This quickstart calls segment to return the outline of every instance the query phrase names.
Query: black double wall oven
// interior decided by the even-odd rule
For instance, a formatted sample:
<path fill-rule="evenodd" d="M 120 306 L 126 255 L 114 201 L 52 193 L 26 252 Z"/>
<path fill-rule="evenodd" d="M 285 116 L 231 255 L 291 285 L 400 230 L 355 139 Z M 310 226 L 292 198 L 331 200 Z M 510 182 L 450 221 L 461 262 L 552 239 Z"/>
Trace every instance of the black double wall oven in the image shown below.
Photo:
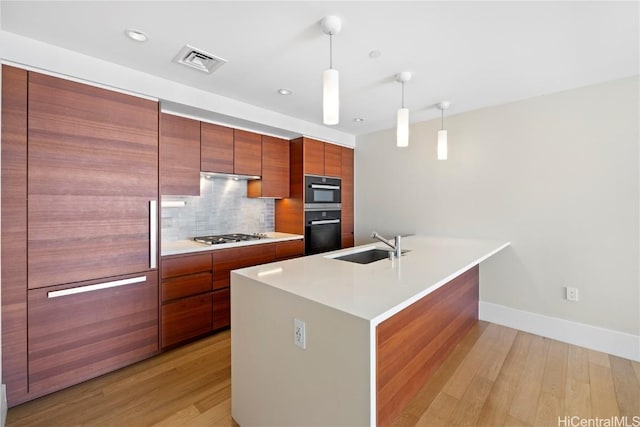
<path fill-rule="evenodd" d="M 340 249 L 341 245 L 341 180 L 337 178 L 311 175 L 305 175 L 305 254 L 310 255 Z"/>

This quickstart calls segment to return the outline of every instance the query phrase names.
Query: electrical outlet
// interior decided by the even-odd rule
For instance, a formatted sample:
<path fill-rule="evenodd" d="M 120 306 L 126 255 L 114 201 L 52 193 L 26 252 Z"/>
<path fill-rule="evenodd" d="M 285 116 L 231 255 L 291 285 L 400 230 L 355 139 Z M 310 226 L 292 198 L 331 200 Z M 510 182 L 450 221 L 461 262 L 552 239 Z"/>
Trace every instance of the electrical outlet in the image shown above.
<path fill-rule="evenodd" d="M 579 296 L 578 289 L 574 287 L 566 287 L 566 298 L 567 300 L 576 302 L 579 301 Z"/>
<path fill-rule="evenodd" d="M 305 326 L 305 322 L 299 319 L 294 318 L 294 341 L 295 345 L 303 349 L 306 349 L 306 339 Z"/>

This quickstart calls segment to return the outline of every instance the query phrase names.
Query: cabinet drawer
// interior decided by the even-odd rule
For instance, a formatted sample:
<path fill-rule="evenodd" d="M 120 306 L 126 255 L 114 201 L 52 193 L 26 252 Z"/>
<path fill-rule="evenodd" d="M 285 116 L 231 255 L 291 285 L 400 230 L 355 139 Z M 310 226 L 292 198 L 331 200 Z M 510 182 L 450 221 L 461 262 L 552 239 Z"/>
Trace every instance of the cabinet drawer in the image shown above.
<path fill-rule="evenodd" d="M 212 327 L 212 299 L 210 294 L 196 296 L 187 298 L 168 304 L 162 306 L 162 347 L 166 347 L 188 339 L 193 338 L 211 331 Z"/>
<path fill-rule="evenodd" d="M 158 350 L 158 283 L 156 270 L 133 276 L 121 276 L 107 283 L 113 285 L 123 279 L 133 279 L 134 283 L 103 289 L 104 281 L 93 281 L 71 286 L 59 286 L 28 291 L 28 344 L 29 390 L 36 395 L 52 392 L 125 366 L 155 354 Z M 66 291 L 67 295 L 55 296 L 57 291 Z"/>
<path fill-rule="evenodd" d="M 275 258 L 278 260 L 282 260 L 296 257 L 304 255 L 304 242 L 301 238 L 300 240 L 296 240 L 281 242 L 276 243 L 275 250 Z"/>
<path fill-rule="evenodd" d="M 219 290 L 212 293 L 213 309 L 213 329 L 217 329 L 230 326 L 230 288 L 224 288 L 226 289 Z"/>
<path fill-rule="evenodd" d="M 162 279 L 189 274 L 207 271 L 210 271 L 212 267 L 211 254 L 209 253 L 203 253 L 205 254 L 191 255 L 169 258 L 163 258 L 161 263 Z"/>
<path fill-rule="evenodd" d="M 209 272 L 186 275 L 162 280 L 162 285 L 161 294 L 163 303 L 175 299 L 195 295 L 206 292 L 211 291 L 212 287 L 212 274 Z"/>
<path fill-rule="evenodd" d="M 218 289 L 230 286 L 230 271 L 236 269 L 262 264 L 274 261 L 275 257 L 275 243 L 266 243 L 243 247 L 218 250 L 212 252 L 213 266 L 213 288 Z"/>

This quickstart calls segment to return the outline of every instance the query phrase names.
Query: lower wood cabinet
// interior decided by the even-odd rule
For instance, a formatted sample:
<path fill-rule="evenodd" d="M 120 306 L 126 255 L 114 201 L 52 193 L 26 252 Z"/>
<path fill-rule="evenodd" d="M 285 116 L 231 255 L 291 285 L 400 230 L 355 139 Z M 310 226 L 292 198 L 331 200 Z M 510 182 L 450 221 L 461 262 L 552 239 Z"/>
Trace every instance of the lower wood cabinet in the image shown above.
<path fill-rule="evenodd" d="M 213 310 L 213 329 L 215 330 L 230 326 L 230 288 L 226 288 L 212 292 Z"/>
<path fill-rule="evenodd" d="M 158 279 L 156 271 L 149 271 L 138 275 L 113 278 L 108 284 L 121 283 L 124 279 L 133 283 L 101 289 L 105 282 L 93 281 L 80 284 L 58 286 L 28 291 L 28 364 L 29 392 L 33 397 L 43 395 L 98 376 L 133 363 L 158 353 Z"/>
<path fill-rule="evenodd" d="M 161 348 L 171 347 L 222 328 L 230 327 L 230 279 L 232 270 L 302 256 L 304 252 L 304 240 L 299 240 L 286 241 L 214 250 L 192 254 L 176 255 L 163 257 L 161 264 L 162 277 L 161 292 Z"/>
<path fill-rule="evenodd" d="M 279 242 L 275 243 L 275 260 L 277 261 L 289 259 L 299 257 L 304 255 L 304 240 L 300 239 L 299 240 L 295 240 Z"/>
<path fill-rule="evenodd" d="M 209 292 L 207 293 L 181 299 L 171 303 L 162 305 L 161 311 L 162 321 L 162 347 L 167 347 L 188 339 L 197 337 L 212 331 L 212 298 Z"/>

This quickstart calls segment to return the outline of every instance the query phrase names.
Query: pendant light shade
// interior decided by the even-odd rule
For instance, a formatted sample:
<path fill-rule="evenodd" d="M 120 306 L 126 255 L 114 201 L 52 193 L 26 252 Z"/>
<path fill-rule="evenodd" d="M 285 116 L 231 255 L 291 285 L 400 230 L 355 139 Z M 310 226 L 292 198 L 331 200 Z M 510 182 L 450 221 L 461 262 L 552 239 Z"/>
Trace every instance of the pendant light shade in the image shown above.
<path fill-rule="evenodd" d="M 330 44 L 329 57 L 329 69 L 325 70 L 323 74 L 323 123 L 327 125 L 335 125 L 339 123 L 339 71 L 333 68 L 332 57 L 332 36 L 340 32 L 342 23 L 338 16 L 326 16 L 320 21 L 320 25 L 324 33 L 329 35 Z"/>
<path fill-rule="evenodd" d="M 447 138 L 447 130 L 439 130 L 438 133 L 437 152 L 437 156 L 438 160 L 447 160 L 448 155 Z"/>
<path fill-rule="evenodd" d="M 407 147 L 409 140 L 409 110 L 406 108 L 400 108 L 397 112 L 397 147 Z"/>
<path fill-rule="evenodd" d="M 332 69 L 324 70 L 323 77 L 323 122 L 327 125 L 334 125 L 339 123 L 339 74 L 338 70 Z"/>
<path fill-rule="evenodd" d="M 437 105 L 441 112 L 441 130 L 438 131 L 437 148 L 437 156 L 438 160 L 447 160 L 448 156 L 448 145 L 447 130 L 445 130 L 443 125 L 444 117 L 444 110 L 448 109 L 451 103 L 447 101 L 443 101 Z"/>
<path fill-rule="evenodd" d="M 396 76 L 396 80 L 402 84 L 402 106 L 397 112 L 397 147 L 407 147 L 409 144 L 409 111 L 404 105 L 404 84 L 411 79 L 411 72 L 401 72 Z"/>

